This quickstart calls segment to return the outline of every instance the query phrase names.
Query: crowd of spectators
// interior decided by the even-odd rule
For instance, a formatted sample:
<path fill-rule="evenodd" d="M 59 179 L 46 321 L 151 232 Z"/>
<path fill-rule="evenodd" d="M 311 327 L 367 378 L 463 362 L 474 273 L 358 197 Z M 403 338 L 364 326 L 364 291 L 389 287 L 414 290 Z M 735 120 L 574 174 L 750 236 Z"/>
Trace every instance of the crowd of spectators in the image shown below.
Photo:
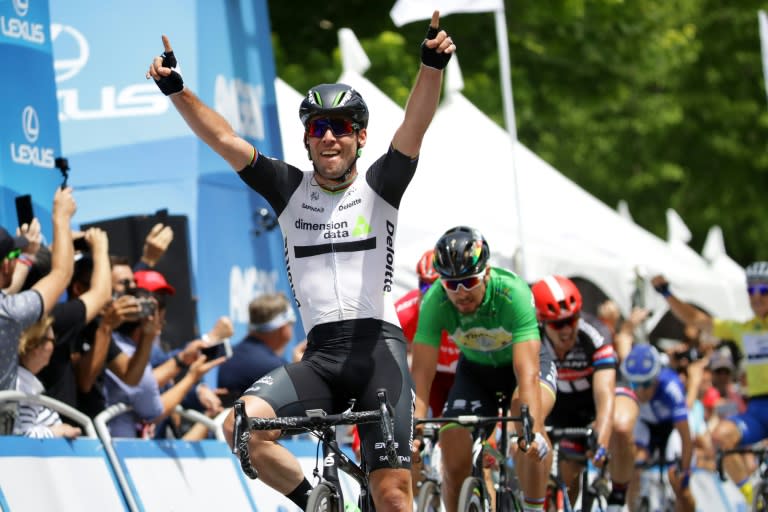
<path fill-rule="evenodd" d="M 202 377 L 226 360 L 226 355 L 208 349 L 222 345 L 234 334 L 231 320 L 222 315 L 206 334 L 171 351 L 163 339 L 167 305 L 176 291 L 155 268 L 174 239 L 171 227 L 158 222 L 146 234 L 140 260 L 133 262 L 121 255 L 110 254 L 108 232 L 92 227 L 83 232 L 72 232 L 71 225 L 77 207 L 70 188 L 56 189 L 52 210 L 53 237 L 49 245 L 44 244 L 38 218 L 20 226 L 14 235 L 0 227 L 0 391 L 15 390 L 31 395 L 46 395 L 93 418 L 112 404 L 126 404 L 130 410 L 111 419 L 107 425 L 113 437 L 159 438 L 169 436 L 196 440 L 210 435 L 206 426 L 182 422 L 175 413 L 179 405 L 213 417 L 222 412 L 221 392 L 206 385 Z M 0 402 L 0 433 L 34 437 L 75 437 L 83 433 L 76 421 L 34 400 Z"/>

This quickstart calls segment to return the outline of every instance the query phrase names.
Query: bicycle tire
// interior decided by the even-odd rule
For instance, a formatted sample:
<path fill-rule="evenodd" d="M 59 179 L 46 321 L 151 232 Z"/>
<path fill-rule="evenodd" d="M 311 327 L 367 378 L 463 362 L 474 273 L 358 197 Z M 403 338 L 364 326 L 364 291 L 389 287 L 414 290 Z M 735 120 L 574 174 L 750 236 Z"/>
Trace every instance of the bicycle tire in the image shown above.
<path fill-rule="evenodd" d="M 484 493 L 481 486 L 485 485 L 483 481 L 479 478 L 470 476 L 465 479 L 462 484 L 459 496 L 457 512 L 486 512 L 486 507 L 484 501 Z"/>
<path fill-rule="evenodd" d="M 764 512 L 768 511 L 768 485 L 765 483 L 760 483 L 756 487 L 753 492 L 753 499 L 752 508 L 753 512 Z"/>
<path fill-rule="evenodd" d="M 498 490 L 496 496 L 497 503 L 496 508 L 496 512 L 522 512 L 523 510 L 522 505 L 512 489 L 506 489 L 504 490 Z"/>
<path fill-rule="evenodd" d="M 441 493 L 439 485 L 435 482 L 431 480 L 425 480 L 421 484 L 417 498 L 416 507 L 416 512 L 440 512 L 441 508 Z"/>
<path fill-rule="evenodd" d="M 306 512 L 344 512 L 342 507 L 340 507 L 338 501 L 336 493 L 332 486 L 325 482 L 320 482 L 311 492 L 308 499 Z"/>

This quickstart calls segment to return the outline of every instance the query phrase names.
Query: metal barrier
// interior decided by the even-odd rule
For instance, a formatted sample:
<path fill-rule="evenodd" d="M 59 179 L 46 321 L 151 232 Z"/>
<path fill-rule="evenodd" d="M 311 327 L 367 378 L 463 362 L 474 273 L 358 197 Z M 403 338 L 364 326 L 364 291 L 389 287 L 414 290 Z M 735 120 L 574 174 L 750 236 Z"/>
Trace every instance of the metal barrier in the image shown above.
<path fill-rule="evenodd" d="M 36 395 L 14 390 L 0 391 L 0 402 L 13 402 L 20 403 L 25 402 L 45 406 L 55 411 L 64 416 L 73 420 L 83 428 L 84 436 L 90 438 L 97 438 L 97 434 L 92 421 L 88 416 L 76 409 L 68 405 L 53 398 L 43 395 Z"/>

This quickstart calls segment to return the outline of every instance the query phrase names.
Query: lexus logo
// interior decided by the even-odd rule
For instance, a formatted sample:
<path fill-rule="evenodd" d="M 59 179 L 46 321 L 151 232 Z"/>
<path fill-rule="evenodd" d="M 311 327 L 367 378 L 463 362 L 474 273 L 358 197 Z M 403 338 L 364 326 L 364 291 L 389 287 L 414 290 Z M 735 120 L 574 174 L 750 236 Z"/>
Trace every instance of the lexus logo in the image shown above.
<path fill-rule="evenodd" d="M 28 142 L 32 144 L 36 142 L 39 136 L 40 130 L 38 114 L 32 106 L 28 106 L 23 110 L 22 117 L 22 126 L 24 134 Z"/>
<path fill-rule="evenodd" d="M 19 17 L 24 17 L 28 13 L 29 5 L 29 0 L 13 0 L 13 5 L 14 9 Z"/>
<path fill-rule="evenodd" d="M 58 58 L 54 60 L 55 80 L 58 84 L 77 75 L 85 66 L 88 62 L 90 51 L 88 42 L 82 33 L 72 26 L 53 23 L 51 26 L 51 38 L 53 43 L 56 44 L 56 54 L 59 55 L 65 54 L 65 58 Z M 63 41 L 59 41 L 59 37 L 63 37 Z M 73 50 L 77 53 L 71 56 Z M 71 41 L 66 39 L 71 37 Z"/>

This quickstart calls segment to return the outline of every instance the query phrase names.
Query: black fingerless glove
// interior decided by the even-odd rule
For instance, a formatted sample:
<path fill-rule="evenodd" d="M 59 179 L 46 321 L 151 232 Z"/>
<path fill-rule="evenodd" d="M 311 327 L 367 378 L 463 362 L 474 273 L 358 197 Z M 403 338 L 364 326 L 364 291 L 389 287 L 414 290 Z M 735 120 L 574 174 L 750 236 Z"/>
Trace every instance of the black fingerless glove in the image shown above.
<path fill-rule="evenodd" d="M 444 69 L 451 57 L 452 53 L 438 53 L 435 49 L 427 47 L 426 42 L 429 40 L 434 39 L 440 30 L 441 29 L 430 26 L 427 32 L 426 37 L 421 46 L 421 60 L 423 64 L 429 67 L 440 70 Z"/>
<path fill-rule="evenodd" d="M 163 59 L 161 64 L 165 67 L 171 68 L 171 74 L 166 77 L 162 77 L 158 80 L 155 81 L 161 91 L 167 96 L 181 92 L 184 87 L 183 80 L 181 74 L 176 70 L 177 62 L 173 51 L 169 52 L 164 52 L 162 55 Z"/>

